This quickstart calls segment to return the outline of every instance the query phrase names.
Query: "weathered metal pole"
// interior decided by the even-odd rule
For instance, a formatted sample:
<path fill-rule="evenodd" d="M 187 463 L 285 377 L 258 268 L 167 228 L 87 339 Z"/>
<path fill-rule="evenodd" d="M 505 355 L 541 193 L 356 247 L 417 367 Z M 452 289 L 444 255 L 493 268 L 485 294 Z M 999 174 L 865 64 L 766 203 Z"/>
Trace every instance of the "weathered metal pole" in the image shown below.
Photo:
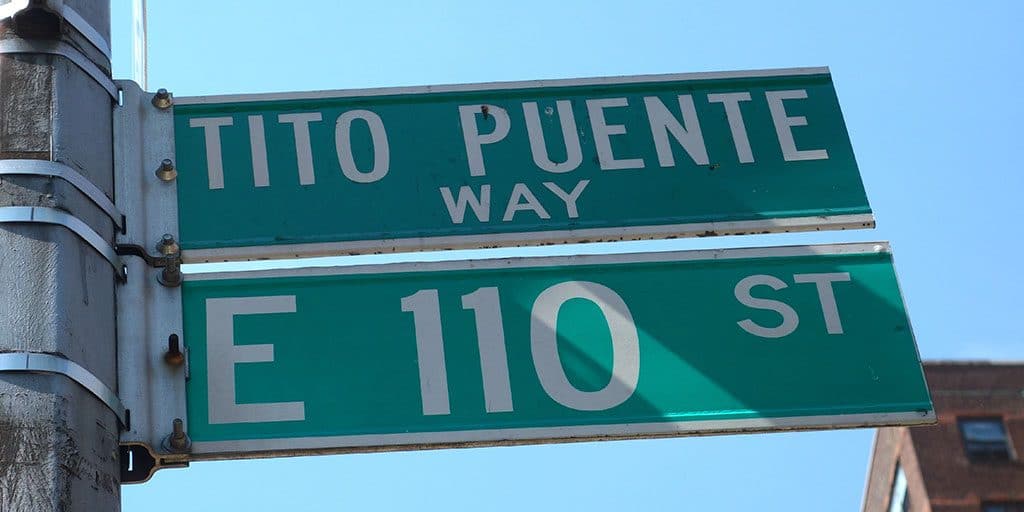
<path fill-rule="evenodd" d="M 110 0 L 0 0 L 0 172 L 0 212 L 0 356 L 5 356 L 0 363 L 0 511 L 116 511 L 120 509 L 120 479 L 118 461 L 119 419 L 108 393 L 105 401 L 97 390 L 116 391 L 115 295 L 120 271 L 108 250 L 118 224 L 101 206 L 96 191 L 113 198 L 112 111 L 118 91 L 111 92 L 109 46 Z"/>

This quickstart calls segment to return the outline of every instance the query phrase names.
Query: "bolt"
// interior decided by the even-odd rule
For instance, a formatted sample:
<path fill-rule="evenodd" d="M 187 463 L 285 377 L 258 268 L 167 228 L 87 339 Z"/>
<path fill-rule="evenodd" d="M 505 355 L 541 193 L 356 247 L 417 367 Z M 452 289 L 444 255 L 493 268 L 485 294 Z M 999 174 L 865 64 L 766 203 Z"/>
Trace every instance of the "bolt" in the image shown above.
<path fill-rule="evenodd" d="M 164 356 L 165 362 L 173 366 L 181 366 L 184 362 L 184 355 L 180 348 L 179 338 L 177 334 L 171 334 L 168 338 L 168 349 Z"/>
<path fill-rule="evenodd" d="M 158 253 L 164 256 L 165 264 L 158 278 L 158 282 L 163 285 L 169 287 L 179 287 L 182 281 L 182 276 L 180 268 L 180 260 L 178 256 L 180 252 L 180 247 L 171 234 L 164 234 L 156 248 Z"/>
<path fill-rule="evenodd" d="M 175 261 L 166 265 L 158 276 L 158 282 L 164 286 L 169 287 L 176 287 L 181 285 L 182 281 L 182 275 L 180 269 L 180 262 Z"/>
<path fill-rule="evenodd" d="M 180 248 L 171 234 L 164 234 L 156 248 L 159 253 L 165 256 L 172 256 L 176 254 L 180 251 Z"/>
<path fill-rule="evenodd" d="M 153 97 L 152 104 L 156 107 L 162 110 L 165 110 L 169 108 L 173 105 L 173 97 L 165 88 L 160 88 Z"/>
<path fill-rule="evenodd" d="M 179 418 L 174 418 L 172 425 L 172 432 L 167 439 L 166 443 L 172 451 L 179 452 L 188 451 L 191 446 L 191 442 L 184 430 L 183 421 Z"/>
<path fill-rule="evenodd" d="M 169 182 L 175 179 L 177 175 L 177 172 L 171 159 L 163 159 L 155 174 L 161 181 Z"/>

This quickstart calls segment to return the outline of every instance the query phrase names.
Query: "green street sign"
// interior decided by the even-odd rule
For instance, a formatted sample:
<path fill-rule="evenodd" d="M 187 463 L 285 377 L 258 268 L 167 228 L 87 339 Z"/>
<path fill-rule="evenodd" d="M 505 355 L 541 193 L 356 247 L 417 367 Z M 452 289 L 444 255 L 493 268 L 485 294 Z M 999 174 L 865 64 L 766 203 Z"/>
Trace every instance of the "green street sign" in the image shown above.
<path fill-rule="evenodd" d="M 186 261 L 201 261 L 589 241 L 872 227 L 874 223 L 828 68 L 795 69 L 238 96 L 177 98 L 174 114 L 181 244 Z"/>
<path fill-rule="evenodd" d="M 184 336 L 189 350 L 188 425 L 193 458 L 231 458 L 236 456 L 524 443 L 564 440 L 669 436 L 704 433 L 929 423 L 935 418 L 887 245 L 881 243 L 705 251 L 440 262 L 188 275 L 183 290 Z"/>

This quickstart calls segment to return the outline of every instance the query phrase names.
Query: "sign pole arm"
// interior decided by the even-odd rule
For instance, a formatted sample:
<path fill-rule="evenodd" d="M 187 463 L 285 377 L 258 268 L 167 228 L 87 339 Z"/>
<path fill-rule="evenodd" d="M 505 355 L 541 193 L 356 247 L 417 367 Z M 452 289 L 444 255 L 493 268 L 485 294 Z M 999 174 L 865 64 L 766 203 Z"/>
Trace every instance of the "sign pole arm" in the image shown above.
<path fill-rule="evenodd" d="M 133 27 L 132 31 L 133 47 L 133 78 L 139 85 L 142 90 L 148 90 L 148 37 L 147 14 L 147 0 L 133 0 L 132 5 Z"/>
<path fill-rule="evenodd" d="M 118 393 L 115 325 L 119 272 L 89 243 L 65 225 L 30 221 L 0 222 L 0 282 L 3 286 L 0 314 L 0 352 L 25 354 L 26 361 L 56 361 L 60 365 L 25 365 L 0 374 L 0 462 L 0 510 L 39 511 L 120 511 L 120 477 L 117 448 L 123 421 L 100 396 Z M 110 200 L 113 196 L 112 112 L 116 101 L 104 84 L 110 84 L 110 0 L 49 0 L 36 2 L 10 2 L 0 15 L 0 29 L 6 45 L 0 52 L 0 117 L 6 124 L 0 131 L 0 159 L 55 162 L 67 167 Z M 95 234 L 104 246 L 112 246 L 118 223 L 87 194 L 67 180 L 39 173 L 6 174 L 0 182 L 0 206 L 62 211 Z M 107 396 L 107 402 L 117 405 L 116 396 Z"/>

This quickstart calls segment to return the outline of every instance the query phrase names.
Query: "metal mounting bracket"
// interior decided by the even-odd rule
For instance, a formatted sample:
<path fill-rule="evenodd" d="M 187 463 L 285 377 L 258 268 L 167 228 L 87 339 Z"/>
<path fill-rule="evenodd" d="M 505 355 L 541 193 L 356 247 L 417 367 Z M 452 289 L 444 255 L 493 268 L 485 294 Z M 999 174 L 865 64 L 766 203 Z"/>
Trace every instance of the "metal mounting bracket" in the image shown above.
<path fill-rule="evenodd" d="M 189 466 L 189 460 L 187 456 L 178 454 L 161 454 L 153 451 L 150 446 L 144 443 L 129 442 L 119 445 L 121 472 L 121 484 L 134 484 L 143 483 L 149 480 L 157 470 L 168 468 L 184 468 Z"/>
<path fill-rule="evenodd" d="M 0 353 L 0 372 L 34 372 L 58 374 L 63 375 L 76 382 L 95 396 L 114 412 L 124 429 L 130 428 L 130 415 L 115 392 L 105 385 L 100 379 L 80 365 L 66 358 L 46 353 L 18 352 Z"/>
<path fill-rule="evenodd" d="M 136 244 L 117 244 L 114 249 L 119 255 L 141 257 L 149 267 L 162 269 L 157 281 L 164 286 L 176 287 L 181 285 L 183 278 L 180 268 L 182 263 L 181 254 L 177 244 L 171 235 L 165 234 L 163 238 L 169 246 L 173 247 L 172 252 L 155 255 L 149 254 L 144 247 Z"/>
<path fill-rule="evenodd" d="M 16 54 L 20 53 L 35 54 L 47 54 L 63 56 L 73 62 L 109 93 L 115 103 L 118 99 L 118 90 L 113 80 L 102 70 L 76 48 L 66 43 L 57 41 L 23 40 L 9 39 L 0 41 L 0 54 Z"/>
<path fill-rule="evenodd" d="M 135 256 L 141 258 L 149 267 L 156 268 L 164 268 L 175 264 L 180 265 L 181 261 L 180 252 L 173 255 L 153 255 L 148 253 L 142 245 L 122 243 L 116 245 L 115 249 L 118 254 L 124 256 Z"/>
<path fill-rule="evenodd" d="M 10 0 L 0 7 L 0 19 L 12 18 L 20 12 L 32 8 L 40 8 L 59 15 L 65 21 L 79 32 L 109 60 L 112 56 L 109 41 L 105 38 L 75 10 L 70 6 L 64 4 L 63 0 L 46 0 L 41 2 L 37 0 Z"/>
<path fill-rule="evenodd" d="M 39 223 L 61 225 L 73 232 L 90 245 L 112 265 L 118 278 L 123 282 L 126 278 L 126 266 L 114 249 L 104 238 L 89 227 L 85 222 L 70 214 L 53 208 L 24 206 L 9 206 L 0 208 L 0 223 Z"/>
<path fill-rule="evenodd" d="M 15 159 L 0 160 L 0 175 L 29 175 L 61 178 L 75 187 L 106 213 L 123 233 L 125 228 L 125 216 L 106 195 L 102 190 L 74 169 L 62 163 L 48 160 Z"/>
<path fill-rule="evenodd" d="M 178 235 L 177 186 L 175 180 L 163 181 L 154 171 L 164 159 L 174 159 L 173 130 L 173 108 L 161 109 L 152 104 L 153 93 L 147 93 L 132 81 L 117 81 L 124 101 L 114 108 L 114 155 L 116 204 L 129 220 L 126 232 L 117 236 L 117 252 L 135 257 L 125 257 L 131 279 L 118 289 L 118 384 L 122 399 L 132 411 L 132 428 L 122 433 L 122 461 L 130 455 L 136 459 L 133 468 L 146 468 L 146 460 L 156 461 L 152 471 L 177 464 L 182 466 L 189 458 L 188 453 L 179 453 L 163 443 L 176 427 L 175 419 L 182 419 L 182 429 L 187 423 L 185 388 L 188 368 L 188 341 L 182 329 L 181 288 L 163 286 L 156 281 L 154 268 L 164 264 L 175 266 L 173 255 L 154 256 L 150 253 L 165 234 Z M 145 481 L 152 472 L 135 469 L 121 481 Z"/>

